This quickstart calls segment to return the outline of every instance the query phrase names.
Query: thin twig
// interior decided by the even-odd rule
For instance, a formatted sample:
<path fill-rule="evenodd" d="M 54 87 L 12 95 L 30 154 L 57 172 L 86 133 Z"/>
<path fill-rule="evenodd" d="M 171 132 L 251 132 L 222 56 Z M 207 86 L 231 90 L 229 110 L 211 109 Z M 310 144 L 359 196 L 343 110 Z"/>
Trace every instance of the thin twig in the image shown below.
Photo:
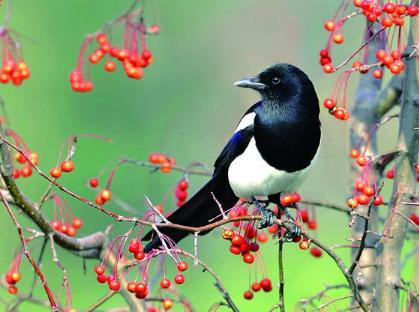
<path fill-rule="evenodd" d="M 279 301 L 278 305 L 280 309 L 281 312 L 285 312 L 284 290 L 285 283 L 284 280 L 283 257 L 283 242 L 281 238 L 278 243 L 278 259 L 279 279 Z"/>
<path fill-rule="evenodd" d="M 44 289 L 46 293 L 52 309 L 52 311 L 59 311 L 53 295 L 49 287 L 45 277 L 33 258 L 30 253 L 25 240 L 23 236 L 22 229 L 14 214 L 5 198 L 0 191 L 0 196 L 16 228 L 22 244 L 23 251 L 25 255 L 29 261 L 42 282 Z"/>

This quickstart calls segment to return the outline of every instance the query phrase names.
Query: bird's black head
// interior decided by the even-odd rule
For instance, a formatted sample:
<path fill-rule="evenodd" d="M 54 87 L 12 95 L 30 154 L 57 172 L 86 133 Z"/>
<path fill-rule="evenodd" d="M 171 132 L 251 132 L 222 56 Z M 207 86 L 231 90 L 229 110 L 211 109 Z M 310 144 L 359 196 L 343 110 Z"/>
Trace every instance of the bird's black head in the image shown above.
<path fill-rule="evenodd" d="M 235 86 L 254 89 L 260 93 L 263 99 L 273 102 L 280 102 L 285 103 L 289 99 L 300 96 L 307 98 L 311 102 L 318 107 L 318 99 L 312 82 L 304 72 L 295 66 L 289 64 L 279 63 L 269 67 L 256 76 L 243 78 L 243 79 L 234 83 Z M 310 103 L 300 103 L 303 104 L 310 105 Z"/>

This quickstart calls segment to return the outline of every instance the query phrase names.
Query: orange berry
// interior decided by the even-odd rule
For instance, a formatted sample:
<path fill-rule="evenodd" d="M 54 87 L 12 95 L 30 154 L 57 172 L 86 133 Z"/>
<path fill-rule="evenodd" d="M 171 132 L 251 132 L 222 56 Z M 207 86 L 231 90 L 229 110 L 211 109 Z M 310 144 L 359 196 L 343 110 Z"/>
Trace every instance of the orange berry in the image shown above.
<path fill-rule="evenodd" d="M 112 198 L 112 194 L 110 190 L 106 189 L 105 189 L 101 191 L 100 195 L 101 199 L 105 202 L 108 201 Z"/>
<path fill-rule="evenodd" d="M 70 160 L 65 160 L 65 161 L 61 163 L 61 170 L 64 172 L 70 172 L 74 170 L 74 163 Z"/>
<path fill-rule="evenodd" d="M 337 33 L 339 34 L 334 34 L 332 38 L 333 41 L 337 44 L 342 44 L 344 42 L 344 38 L 343 34 Z"/>
<path fill-rule="evenodd" d="M 60 177 L 61 175 L 61 170 L 59 168 L 53 167 L 55 168 L 51 168 L 50 171 L 50 175 L 54 178 L 56 179 Z"/>
<path fill-rule="evenodd" d="M 162 171 L 160 172 L 167 173 L 171 172 L 172 168 L 171 164 L 168 162 L 162 164 L 160 170 Z"/>

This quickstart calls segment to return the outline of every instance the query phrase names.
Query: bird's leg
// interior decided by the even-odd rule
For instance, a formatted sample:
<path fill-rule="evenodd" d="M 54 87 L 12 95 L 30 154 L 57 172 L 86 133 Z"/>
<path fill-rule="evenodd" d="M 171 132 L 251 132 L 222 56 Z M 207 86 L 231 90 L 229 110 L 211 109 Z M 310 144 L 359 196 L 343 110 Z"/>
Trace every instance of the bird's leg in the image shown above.
<path fill-rule="evenodd" d="M 268 205 L 264 206 L 253 196 L 252 195 L 251 200 L 252 202 L 260 213 L 261 213 L 262 217 L 262 218 L 259 224 L 259 229 L 262 229 L 268 227 L 272 225 L 274 220 L 274 215 L 273 211 L 265 207 Z"/>
<path fill-rule="evenodd" d="M 290 213 L 288 209 L 289 208 L 297 208 L 294 203 L 292 206 L 285 207 L 279 202 L 278 206 L 279 208 L 290 222 L 289 223 L 291 230 L 287 229 L 287 230 L 284 235 L 284 238 L 288 241 L 290 241 L 297 237 L 301 235 L 301 229 L 296 223 L 293 217 Z"/>

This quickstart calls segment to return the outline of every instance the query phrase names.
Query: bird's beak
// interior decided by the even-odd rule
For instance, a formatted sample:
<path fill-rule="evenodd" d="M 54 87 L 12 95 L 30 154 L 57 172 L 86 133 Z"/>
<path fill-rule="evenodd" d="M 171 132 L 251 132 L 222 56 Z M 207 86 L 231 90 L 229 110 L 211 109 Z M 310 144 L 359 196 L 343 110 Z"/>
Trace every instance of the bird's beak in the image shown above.
<path fill-rule="evenodd" d="M 260 82 L 260 80 L 258 76 L 254 76 L 256 77 L 246 77 L 236 82 L 232 85 L 245 88 L 251 88 L 255 90 L 260 91 L 266 88 L 266 85 Z"/>

